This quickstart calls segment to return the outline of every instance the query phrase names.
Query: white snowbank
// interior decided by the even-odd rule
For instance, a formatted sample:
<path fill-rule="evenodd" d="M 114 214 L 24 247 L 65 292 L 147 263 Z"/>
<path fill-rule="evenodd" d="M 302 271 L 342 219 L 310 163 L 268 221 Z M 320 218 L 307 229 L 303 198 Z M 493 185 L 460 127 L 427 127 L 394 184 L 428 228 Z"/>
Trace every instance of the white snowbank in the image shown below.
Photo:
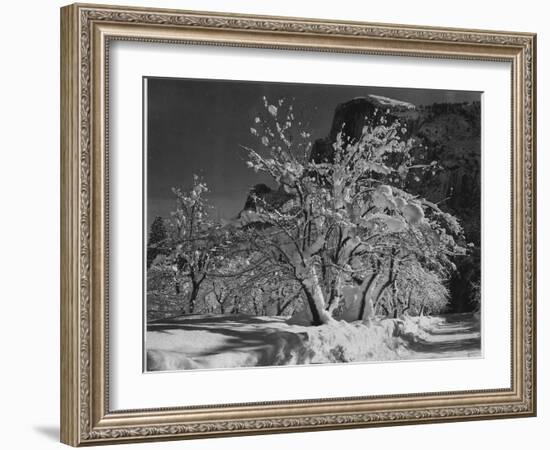
<path fill-rule="evenodd" d="M 445 320 L 443 317 L 434 316 L 419 316 L 413 317 L 409 316 L 405 316 L 398 320 L 399 326 L 399 334 L 401 338 L 407 339 L 411 339 L 414 341 L 421 339 L 429 339 L 429 335 L 435 331 Z"/>
<path fill-rule="evenodd" d="M 340 321 L 316 327 L 293 324 L 287 319 L 279 317 L 224 316 L 184 316 L 163 321 L 157 321 L 149 325 L 146 342 L 147 350 L 147 367 L 148 371 L 169 370 L 223 368 L 321 363 L 331 363 L 396 360 L 415 357 L 409 348 L 410 343 L 429 340 L 431 334 L 445 319 L 425 317 L 374 320 L 369 323 Z"/>
<path fill-rule="evenodd" d="M 368 325 L 361 322 L 348 322 L 342 321 L 318 327 L 308 327 L 308 340 L 306 345 L 311 353 L 310 363 L 330 363 L 376 361 L 382 361 L 400 359 L 399 346 L 397 335 L 396 323 L 391 320 L 383 320 L 379 322 L 372 322 Z"/>

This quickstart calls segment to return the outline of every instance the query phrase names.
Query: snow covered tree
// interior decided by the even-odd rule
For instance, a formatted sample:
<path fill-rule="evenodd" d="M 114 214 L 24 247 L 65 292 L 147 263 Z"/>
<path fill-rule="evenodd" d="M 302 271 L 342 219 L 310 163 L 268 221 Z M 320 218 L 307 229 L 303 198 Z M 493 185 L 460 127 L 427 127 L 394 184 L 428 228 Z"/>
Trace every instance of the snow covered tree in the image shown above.
<path fill-rule="evenodd" d="M 391 284 L 391 288 L 386 290 L 385 296 L 381 297 L 381 301 L 375 307 L 384 311 L 387 316 L 398 317 L 402 315 L 422 315 L 426 313 L 434 314 L 442 312 L 447 305 L 449 294 L 441 274 L 435 271 L 429 270 L 416 259 L 410 259 L 407 263 L 402 265 L 396 272 Z"/>
<path fill-rule="evenodd" d="M 176 199 L 176 210 L 172 212 L 169 233 L 169 244 L 171 251 L 169 255 L 169 259 L 175 282 L 174 285 L 176 294 L 181 294 L 186 291 L 187 313 L 191 314 L 195 312 L 195 307 L 201 286 L 205 280 L 212 265 L 219 244 L 217 232 L 217 225 L 213 223 L 208 214 L 208 206 L 205 195 L 208 191 L 207 185 L 194 175 L 192 187 L 186 192 L 178 188 L 173 189 Z"/>
<path fill-rule="evenodd" d="M 165 254 L 166 250 L 167 238 L 167 234 L 166 229 L 163 218 L 159 216 L 156 216 L 151 225 L 148 239 L 147 248 L 147 268 L 149 268 L 156 257 L 160 254 Z"/>
<path fill-rule="evenodd" d="M 250 265 L 250 259 L 240 254 L 238 241 L 226 241 L 231 244 L 232 248 L 226 248 L 226 253 L 230 254 L 221 255 L 217 258 L 216 263 L 212 265 L 205 288 L 205 297 L 221 315 L 229 313 L 233 314 L 248 313 L 252 310 L 252 298 L 250 290 L 250 285 L 247 280 L 251 280 L 258 281 L 259 278 L 256 272 L 256 267 Z"/>
<path fill-rule="evenodd" d="M 476 312 L 479 312 L 481 308 L 481 284 L 478 280 L 477 282 L 473 282 L 471 286 L 471 293 L 470 302 L 473 306 L 473 310 Z"/>
<path fill-rule="evenodd" d="M 228 231 L 230 246 L 226 247 L 223 255 L 218 256 L 208 275 L 205 290 L 208 302 L 220 313 L 266 315 L 287 315 L 291 313 L 299 300 L 300 290 L 295 281 L 275 266 L 265 264 L 265 259 L 251 250 L 248 241 L 245 246 L 233 235 L 233 231 Z"/>
<path fill-rule="evenodd" d="M 179 314 L 182 309 L 182 303 L 188 295 L 188 284 L 181 284 L 181 281 L 175 277 L 172 268 L 172 259 L 165 254 L 161 254 L 156 257 L 147 271 L 147 315 L 151 318 L 167 317 Z M 178 282 L 179 286 L 177 292 L 175 287 Z"/>
<path fill-rule="evenodd" d="M 244 147 L 248 153 L 247 165 L 252 169 L 270 176 L 280 192 L 289 198 L 281 204 L 272 204 L 257 195 L 253 208 L 242 215 L 241 220 L 247 228 L 255 254 L 270 266 L 289 274 L 301 288 L 311 316 L 311 323 L 317 325 L 331 322 L 344 301 L 346 286 L 359 286 L 363 303 L 361 318 L 371 317 L 374 310 L 372 298 L 366 295 L 379 280 L 378 298 L 390 288 L 396 289 L 397 272 L 408 258 L 435 269 L 452 267 L 451 257 L 464 251 L 453 238 L 463 232 L 454 217 L 441 211 L 438 206 L 406 192 L 405 179 L 414 170 L 430 170 L 430 165 L 416 165 L 411 152 L 413 141 L 404 138 L 406 131 L 399 122 L 387 123 L 382 115 L 375 121 L 367 121 L 359 139 L 350 139 L 341 132 L 333 146 L 332 161 L 315 162 L 310 159 L 311 142 L 309 134 L 294 114 L 293 106 L 283 99 L 272 105 L 264 96 L 264 112 L 255 118 L 251 132 L 259 141 L 255 148 Z"/>

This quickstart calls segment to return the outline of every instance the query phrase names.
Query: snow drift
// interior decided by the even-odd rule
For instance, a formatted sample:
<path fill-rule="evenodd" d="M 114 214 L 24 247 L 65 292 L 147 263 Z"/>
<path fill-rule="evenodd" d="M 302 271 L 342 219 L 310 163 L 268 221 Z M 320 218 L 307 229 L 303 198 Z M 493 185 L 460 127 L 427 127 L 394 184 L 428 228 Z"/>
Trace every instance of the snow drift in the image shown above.
<path fill-rule="evenodd" d="M 157 321 L 149 325 L 146 339 L 147 353 L 147 371 L 155 371 L 289 365 L 401 360 L 422 357 L 442 357 L 439 353 L 418 353 L 413 346 L 418 343 L 426 343 L 444 319 L 423 317 L 373 320 L 368 324 L 361 322 L 350 323 L 342 321 L 315 327 L 289 323 L 288 319 L 277 317 L 229 316 L 206 316 L 194 315 Z"/>

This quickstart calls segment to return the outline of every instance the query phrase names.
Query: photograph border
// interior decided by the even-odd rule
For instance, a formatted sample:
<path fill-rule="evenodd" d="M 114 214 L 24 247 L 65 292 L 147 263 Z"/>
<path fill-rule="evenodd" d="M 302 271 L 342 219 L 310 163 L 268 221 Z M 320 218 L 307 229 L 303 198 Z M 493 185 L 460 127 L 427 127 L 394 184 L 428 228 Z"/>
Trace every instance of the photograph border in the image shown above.
<path fill-rule="evenodd" d="M 536 415 L 536 312 L 535 308 L 536 214 L 535 110 L 536 106 L 536 34 L 528 33 L 424 27 L 218 13 L 76 4 L 61 8 L 61 441 L 74 446 L 166 439 L 192 438 L 407 424 L 530 416 Z M 108 288 L 109 284 L 108 199 L 108 135 L 109 131 L 108 92 L 109 43 L 115 40 L 244 47 L 433 58 L 510 62 L 512 69 L 511 99 L 512 163 L 512 334 L 511 388 L 503 389 L 310 400 L 121 411 L 110 411 L 109 404 Z"/>

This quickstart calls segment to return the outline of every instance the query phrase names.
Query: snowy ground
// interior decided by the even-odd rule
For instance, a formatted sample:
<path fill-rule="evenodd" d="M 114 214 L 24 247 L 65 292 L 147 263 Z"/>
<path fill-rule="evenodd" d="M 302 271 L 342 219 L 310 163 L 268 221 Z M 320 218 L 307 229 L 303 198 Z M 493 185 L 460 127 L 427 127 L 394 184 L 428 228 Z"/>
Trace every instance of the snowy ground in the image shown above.
<path fill-rule="evenodd" d="M 409 359 L 456 358 L 477 357 L 481 355 L 479 317 L 473 314 L 457 314 L 437 317 L 409 318 L 402 320 L 387 319 L 377 320 L 368 325 L 358 322 L 349 323 L 345 322 L 315 327 L 290 324 L 287 319 L 280 317 L 228 316 L 215 315 L 203 316 L 181 316 L 149 323 L 146 337 L 147 355 L 147 369 L 151 371 L 166 370 L 199 369 L 305 364 L 400 360 Z"/>
<path fill-rule="evenodd" d="M 408 341 L 406 347 L 406 352 L 403 353 L 403 359 L 461 358 L 481 357 L 481 344 L 480 321 L 478 314 L 450 314 L 444 316 L 434 317 L 424 330 L 424 334 L 420 333 L 417 339 Z"/>

